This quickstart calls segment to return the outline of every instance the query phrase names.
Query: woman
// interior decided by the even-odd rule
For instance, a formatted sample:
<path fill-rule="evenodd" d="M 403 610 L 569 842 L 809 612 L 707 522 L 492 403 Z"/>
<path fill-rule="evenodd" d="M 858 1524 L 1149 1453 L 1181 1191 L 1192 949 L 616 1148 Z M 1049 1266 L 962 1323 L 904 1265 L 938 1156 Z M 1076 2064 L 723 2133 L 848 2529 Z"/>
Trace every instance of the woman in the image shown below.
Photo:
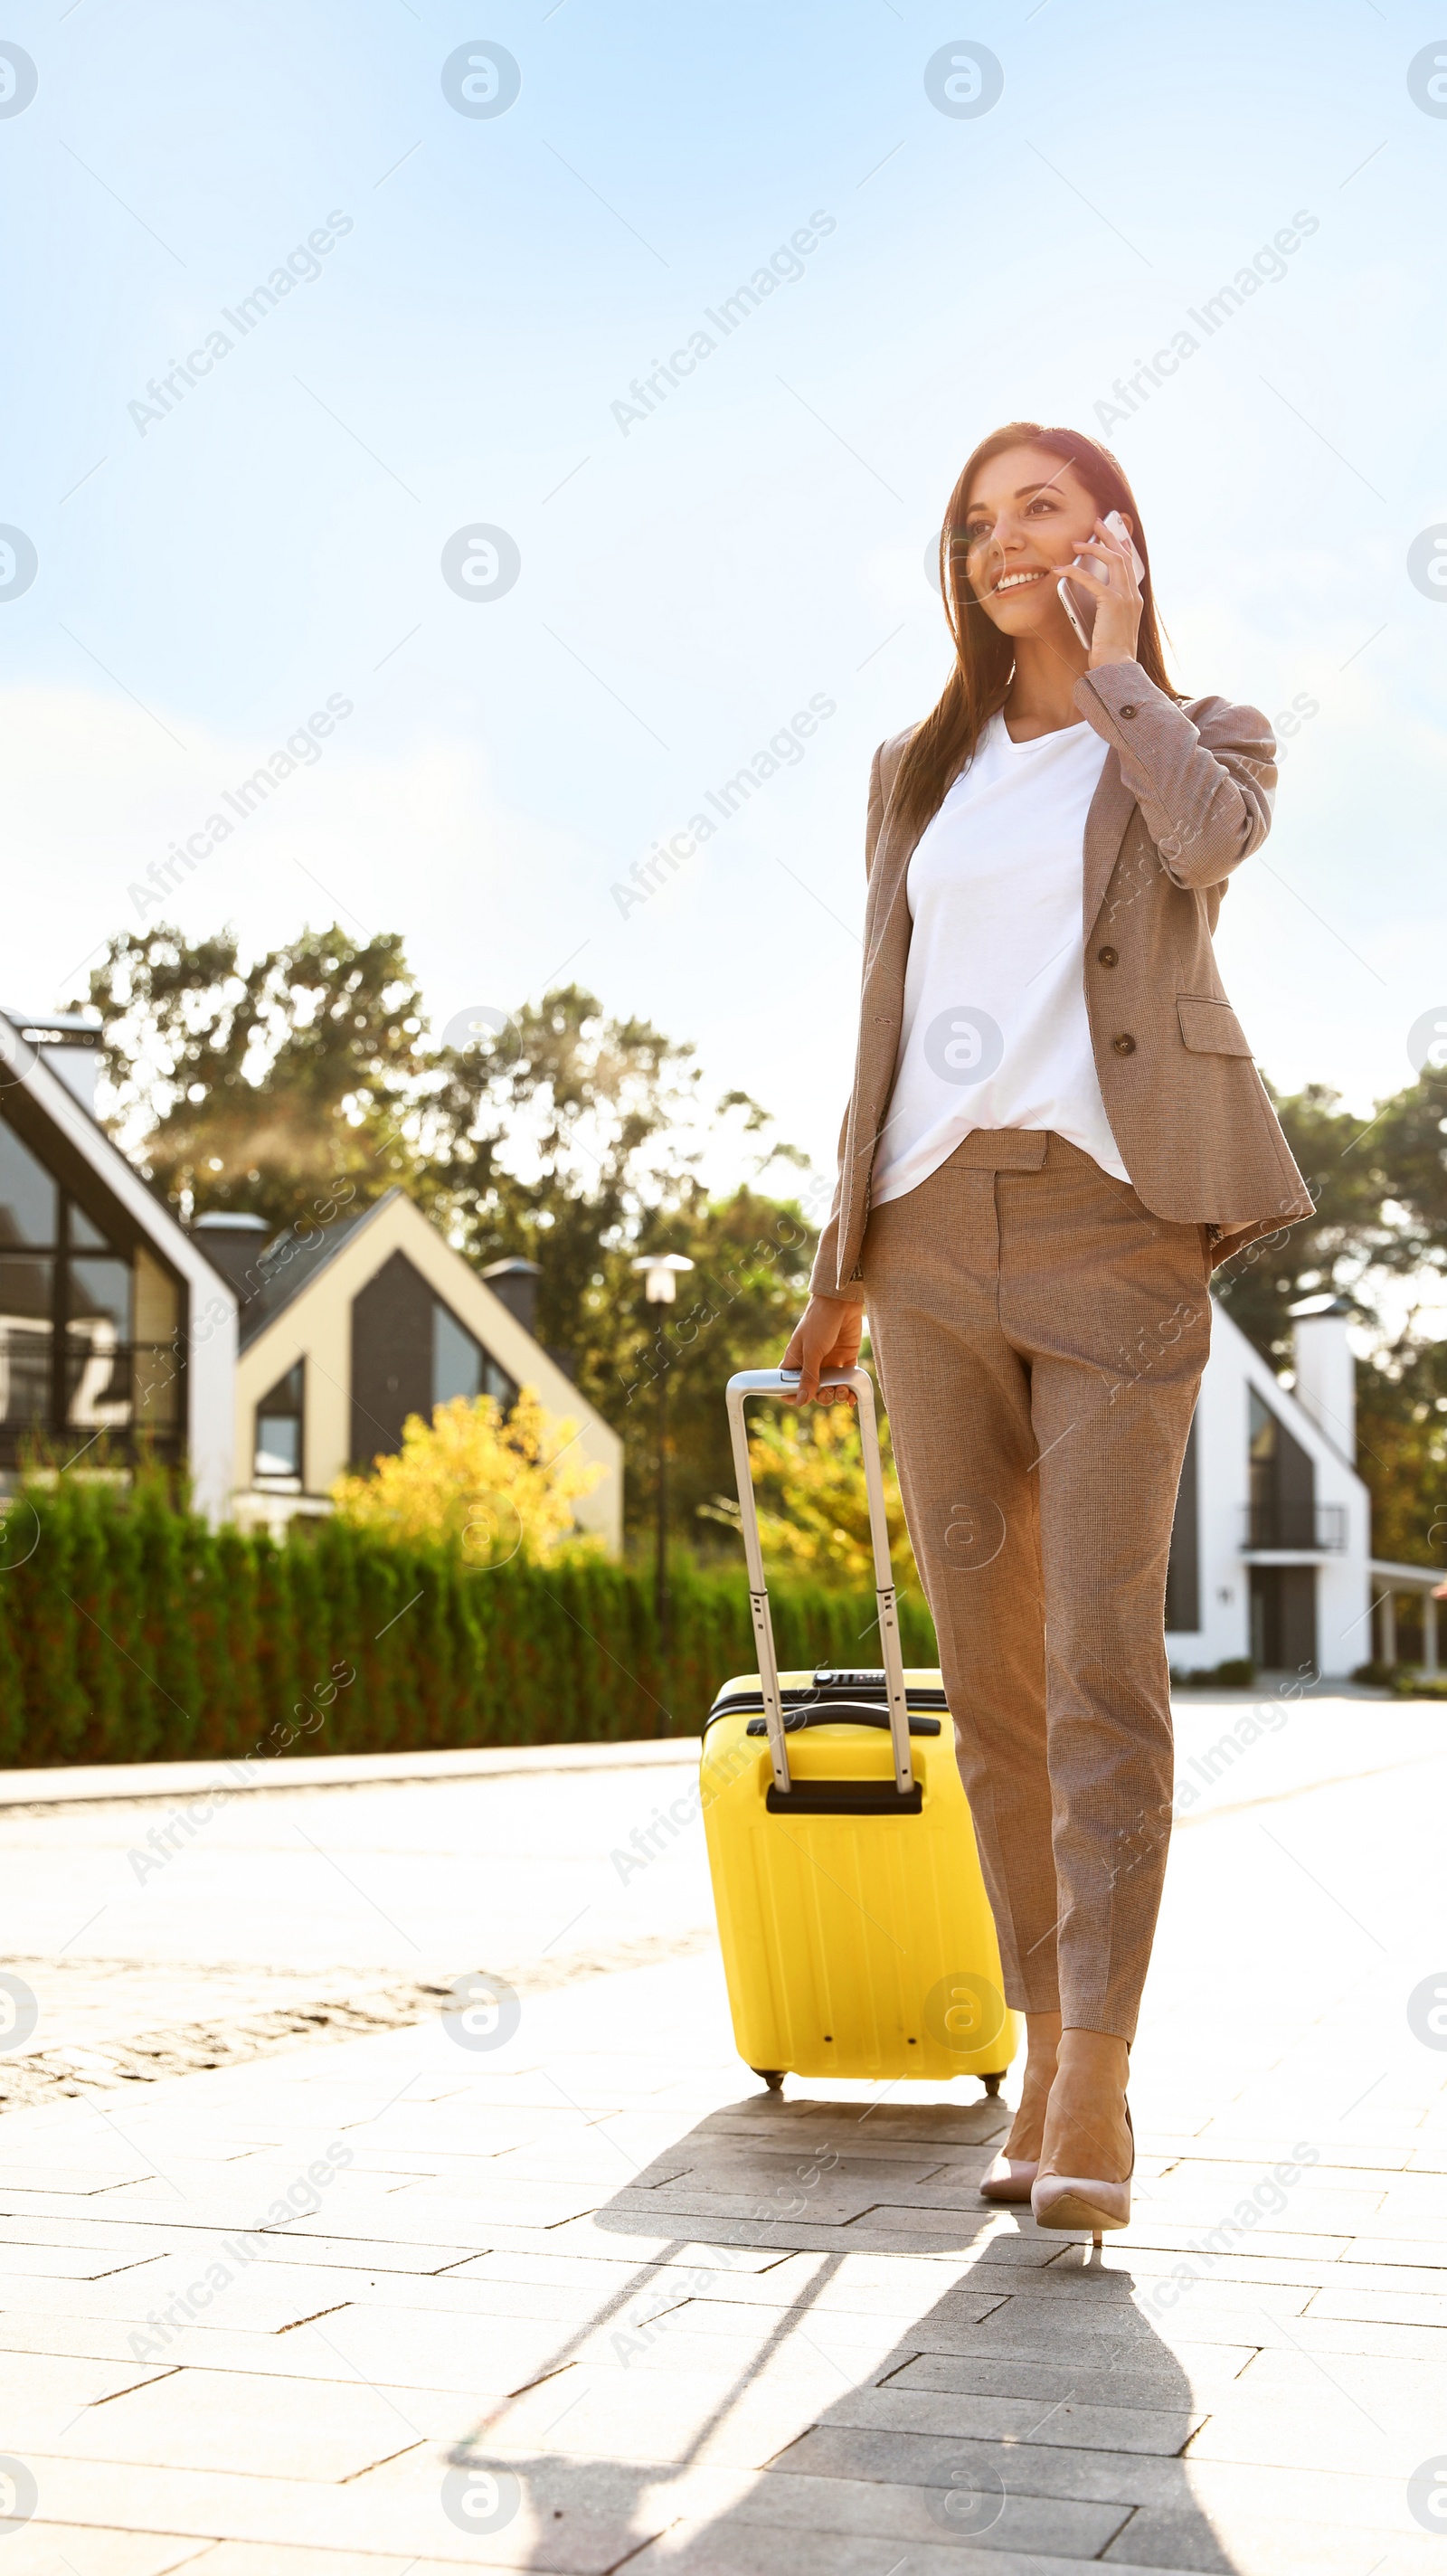
<path fill-rule="evenodd" d="M 1166 674 L 1136 502 L 1116 461 L 1088 436 L 1016 422 L 977 447 L 951 496 L 940 553 L 956 663 L 935 711 L 875 753 L 865 848 L 869 878 L 860 1038 L 834 1205 L 820 1243 L 808 1306 L 784 1357 L 809 1401 L 822 1370 L 855 1364 L 867 1305 L 914 1551 L 935 1621 L 961 1766 L 1000 1939 L 1007 1999 L 1028 2021 L 1021 2105 L 983 2194 L 1031 2204 L 1040 2224 L 1098 2231 L 1128 2223 L 1133 2152 L 1125 2080 L 1163 1880 L 1173 1790 L 1164 1597 L 1173 1504 L 1209 1337 L 1212 1265 L 1311 1206 L 1223 990 L 1210 939 L 1230 873 L 1265 840 L 1276 773 L 1271 729 L 1255 709 L 1174 693 Z M 1064 573 L 1087 605 L 1089 646 L 1079 641 L 1057 589 Z"/>

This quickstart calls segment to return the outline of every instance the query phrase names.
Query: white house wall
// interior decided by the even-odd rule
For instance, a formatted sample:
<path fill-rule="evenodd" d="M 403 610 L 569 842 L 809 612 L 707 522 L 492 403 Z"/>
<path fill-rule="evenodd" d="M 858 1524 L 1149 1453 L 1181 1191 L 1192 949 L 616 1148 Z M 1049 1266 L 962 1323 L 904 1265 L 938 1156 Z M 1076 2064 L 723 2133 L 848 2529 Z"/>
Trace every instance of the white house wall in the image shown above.
<path fill-rule="evenodd" d="M 1195 1431 L 1197 1487 L 1200 1625 L 1192 1631 L 1167 1631 L 1169 1660 L 1179 1670 L 1204 1669 L 1251 1655 L 1250 1564 L 1311 1564 L 1317 1567 L 1317 1655 L 1323 1676 L 1342 1677 L 1370 1657 L 1369 1617 L 1370 1504 L 1367 1489 L 1352 1467 L 1274 1375 L 1219 1302 L 1214 1308 L 1211 1352 L 1202 1384 Z M 1346 1515 L 1347 1544 L 1341 1551 L 1327 1553 L 1299 1550 L 1241 1553 L 1248 1498 L 1249 1393 L 1253 1387 L 1314 1463 L 1317 1507 L 1342 1506 Z"/>

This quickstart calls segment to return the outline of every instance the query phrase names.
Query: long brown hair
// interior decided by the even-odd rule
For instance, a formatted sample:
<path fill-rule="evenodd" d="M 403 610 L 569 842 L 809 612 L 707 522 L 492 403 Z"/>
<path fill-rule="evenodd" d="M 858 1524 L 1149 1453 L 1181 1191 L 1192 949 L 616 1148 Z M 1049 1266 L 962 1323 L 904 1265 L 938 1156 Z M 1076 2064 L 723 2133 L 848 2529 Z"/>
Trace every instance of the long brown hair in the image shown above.
<path fill-rule="evenodd" d="M 938 809 L 950 784 L 971 759 L 987 721 L 1004 705 L 1013 675 L 1012 641 L 994 625 L 968 583 L 963 535 L 965 515 L 976 475 L 987 462 L 1014 446 L 1034 445 L 1072 465 L 1103 518 L 1116 509 L 1129 515 L 1136 546 L 1149 571 L 1149 552 L 1134 494 L 1117 458 L 1092 438 L 1068 428 L 1016 420 L 980 441 L 964 466 L 949 500 L 940 541 L 940 584 L 955 649 L 955 666 L 935 707 L 917 729 L 901 761 L 894 790 L 894 807 L 918 833 Z M 1136 658 L 1150 679 L 1169 696 L 1178 697 L 1167 675 L 1152 591 L 1147 580 Z"/>

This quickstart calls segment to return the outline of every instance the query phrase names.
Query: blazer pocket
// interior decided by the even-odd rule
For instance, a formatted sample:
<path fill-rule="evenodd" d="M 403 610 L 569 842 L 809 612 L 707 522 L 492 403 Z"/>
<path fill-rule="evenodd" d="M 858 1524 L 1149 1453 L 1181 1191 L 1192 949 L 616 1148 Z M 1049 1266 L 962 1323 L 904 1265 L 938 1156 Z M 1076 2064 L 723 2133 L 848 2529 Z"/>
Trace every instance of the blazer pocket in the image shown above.
<path fill-rule="evenodd" d="M 1253 1049 L 1231 1006 L 1226 1001 L 1209 998 L 1177 996 L 1177 1010 L 1181 1036 L 1186 1047 L 1193 1052 L 1251 1057 Z"/>

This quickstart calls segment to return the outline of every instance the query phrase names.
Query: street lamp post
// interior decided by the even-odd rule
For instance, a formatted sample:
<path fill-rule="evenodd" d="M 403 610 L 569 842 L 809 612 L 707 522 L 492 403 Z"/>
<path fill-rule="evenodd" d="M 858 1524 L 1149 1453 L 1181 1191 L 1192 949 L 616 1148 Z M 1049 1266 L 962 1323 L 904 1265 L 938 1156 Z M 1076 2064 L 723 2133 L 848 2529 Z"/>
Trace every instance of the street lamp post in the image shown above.
<path fill-rule="evenodd" d="M 669 1604 L 667 1568 L 668 1514 L 667 1491 L 667 1381 L 668 1359 L 666 1351 L 660 1354 L 661 1363 L 658 1374 L 656 1577 L 656 1610 L 661 1656 L 667 1656 Z M 672 1253 L 635 1258 L 631 1268 L 644 1277 L 646 1303 L 666 1306 L 676 1301 L 678 1275 L 692 1270 L 695 1264 L 685 1256 Z"/>

